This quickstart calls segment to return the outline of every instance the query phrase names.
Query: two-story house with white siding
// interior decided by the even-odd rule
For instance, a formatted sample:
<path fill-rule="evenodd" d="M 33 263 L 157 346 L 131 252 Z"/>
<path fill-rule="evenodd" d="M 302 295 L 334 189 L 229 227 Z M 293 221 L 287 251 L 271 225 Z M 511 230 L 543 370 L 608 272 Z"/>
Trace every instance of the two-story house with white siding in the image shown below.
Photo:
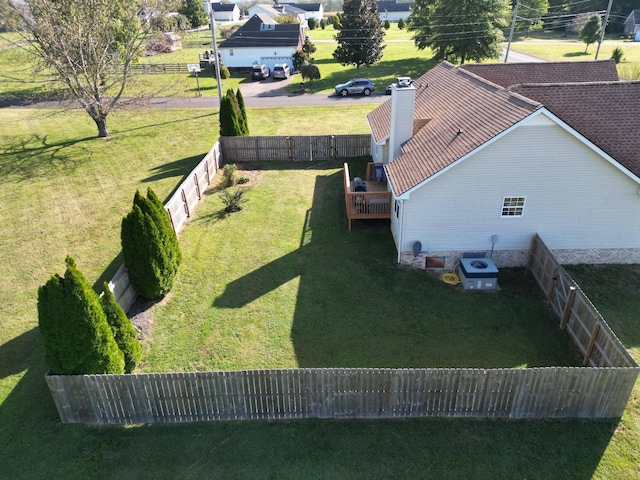
<path fill-rule="evenodd" d="M 293 56 L 297 50 L 301 49 L 304 42 L 304 34 L 301 24 L 279 24 L 272 18 L 264 14 L 257 14 L 252 17 L 229 38 L 223 41 L 218 48 L 222 62 L 229 68 L 249 68 L 256 64 L 264 64 L 273 69 L 274 65 L 285 63 L 293 69 Z"/>
<path fill-rule="evenodd" d="M 464 252 L 484 252 L 499 266 L 525 266 L 533 235 L 538 234 L 563 263 L 640 263 L 640 118 L 634 114 L 640 107 L 640 82 L 619 82 L 613 61 L 524 64 L 468 65 L 457 67 L 444 61 L 405 88 L 395 88 L 390 99 L 367 116 L 372 132 L 372 157 L 383 165 L 392 197 L 391 226 L 399 263 L 416 265 L 416 257 L 444 260 L 445 268 L 452 268 Z M 418 241 L 422 251 L 413 253 Z"/>

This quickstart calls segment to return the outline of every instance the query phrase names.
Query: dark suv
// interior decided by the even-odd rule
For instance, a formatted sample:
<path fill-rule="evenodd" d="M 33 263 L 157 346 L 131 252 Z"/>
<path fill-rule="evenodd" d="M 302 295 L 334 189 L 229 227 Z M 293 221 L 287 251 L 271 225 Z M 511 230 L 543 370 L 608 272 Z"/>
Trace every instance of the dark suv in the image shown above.
<path fill-rule="evenodd" d="M 343 84 L 335 85 L 335 92 L 342 96 L 346 96 L 350 94 L 361 94 L 367 96 L 369 96 L 374 89 L 374 83 L 370 79 L 362 78 L 355 78 Z"/>
<path fill-rule="evenodd" d="M 254 65 L 252 68 L 251 78 L 254 80 L 260 80 L 268 78 L 270 75 L 270 71 L 269 67 L 263 64 L 261 65 Z"/>

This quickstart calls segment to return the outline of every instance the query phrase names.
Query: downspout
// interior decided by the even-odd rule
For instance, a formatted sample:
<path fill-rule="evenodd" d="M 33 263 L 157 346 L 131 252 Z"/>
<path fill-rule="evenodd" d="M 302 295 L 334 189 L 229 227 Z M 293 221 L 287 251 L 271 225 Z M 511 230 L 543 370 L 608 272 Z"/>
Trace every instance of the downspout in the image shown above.
<path fill-rule="evenodd" d="M 401 212 L 400 231 L 398 237 L 398 248 L 397 263 L 400 264 L 401 258 L 401 251 L 403 243 L 403 237 L 405 222 L 405 206 L 406 200 L 401 200 Z"/>

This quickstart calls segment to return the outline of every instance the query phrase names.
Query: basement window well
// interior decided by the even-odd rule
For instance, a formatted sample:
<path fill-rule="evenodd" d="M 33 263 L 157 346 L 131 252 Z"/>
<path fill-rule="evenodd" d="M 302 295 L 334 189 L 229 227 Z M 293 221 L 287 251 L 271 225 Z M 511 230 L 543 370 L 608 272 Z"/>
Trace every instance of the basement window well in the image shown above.
<path fill-rule="evenodd" d="M 522 217 L 523 215 L 526 197 L 503 197 L 503 203 L 501 213 L 501 217 L 507 217 L 511 218 L 516 217 Z"/>

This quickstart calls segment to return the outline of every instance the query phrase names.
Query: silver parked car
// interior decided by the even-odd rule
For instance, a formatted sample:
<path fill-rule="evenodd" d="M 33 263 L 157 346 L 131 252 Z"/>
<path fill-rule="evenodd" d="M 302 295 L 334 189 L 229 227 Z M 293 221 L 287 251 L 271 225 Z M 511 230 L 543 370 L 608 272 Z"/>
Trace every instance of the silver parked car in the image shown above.
<path fill-rule="evenodd" d="M 290 75 L 290 69 L 289 65 L 285 64 L 276 64 L 273 68 L 272 72 L 271 72 L 273 80 L 274 79 L 285 79 L 289 77 Z"/>
<path fill-rule="evenodd" d="M 335 92 L 342 96 L 346 96 L 352 94 L 360 94 L 368 96 L 374 91 L 374 83 L 370 79 L 364 78 L 355 78 L 343 84 L 335 85 Z"/>

